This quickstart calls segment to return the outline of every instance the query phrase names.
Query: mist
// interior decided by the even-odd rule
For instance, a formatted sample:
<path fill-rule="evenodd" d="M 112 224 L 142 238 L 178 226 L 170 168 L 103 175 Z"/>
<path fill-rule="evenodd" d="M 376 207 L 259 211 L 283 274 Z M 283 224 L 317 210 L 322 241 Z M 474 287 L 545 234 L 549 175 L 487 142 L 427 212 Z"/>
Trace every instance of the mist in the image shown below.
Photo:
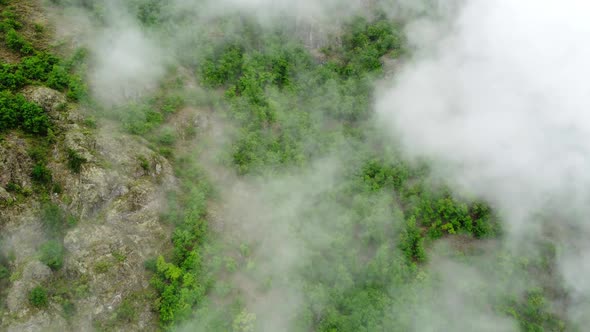
<path fill-rule="evenodd" d="M 429 251 L 433 257 L 419 269 L 419 278 L 406 285 L 398 280 L 387 285 L 391 298 L 399 298 L 380 319 L 394 321 L 403 316 L 416 331 L 452 330 L 457 331 L 517 331 L 517 321 L 492 309 L 493 305 L 473 289 L 522 296 L 530 284 L 524 271 L 513 272 L 508 280 L 499 280 L 503 265 L 493 257 L 504 249 L 536 256 L 538 240 L 548 240 L 559 246 L 557 267 L 567 286 L 569 298 L 563 304 L 571 321 L 583 327 L 590 311 L 590 284 L 584 277 L 590 269 L 588 237 L 590 224 L 586 222 L 589 176 L 585 174 L 590 162 L 590 123 L 584 108 L 590 105 L 590 95 L 583 84 L 590 73 L 590 47 L 583 43 L 590 30 L 585 14 L 590 6 L 581 1 L 497 1 L 379 1 L 389 18 L 403 18 L 411 54 L 400 65 L 392 77 L 385 78 L 377 96 L 375 120 L 389 132 L 386 145 L 401 146 L 404 157 L 417 160 L 425 158 L 432 164 L 433 180 L 449 184 L 456 192 L 490 202 L 504 221 L 505 238 L 493 242 L 486 253 L 467 262 L 434 245 Z M 231 246 L 221 251 L 242 264 L 229 276 L 223 275 L 219 283 L 234 283 L 233 291 L 243 296 L 245 310 L 256 314 L 257 326 L 264 331 L 290 330 L 292 321 L 307 313 L 302 285 L 292 281 L 308 273 L 339 281 L 333 287 L 352 290 L 352 276 L 321 263 L 314 253 L 351 257 L 362 251 L 395 251 L 405 217 L 391 193 L 378 192 L 367 196 L 367 215 L 355 215 L 351 206 L 360 202 L 345 203 L 322 199 L 335 193 L 350 174 L 343 175 L 345 168 L 358 164 L 343 156 L 356 154 L 355 148 L 342 143 L 324 156 L 285 174 L 241 177 L 225 169 L 221 174 L 227 178 L 213 180 L 224 203 L 212 224 L 223 242 L 249 247 L 249 255 L 235 253 L 239 250 Z M 106 107 L 137 101 L 158 88 L 169 66 L 184 66 L 183 58 L 189 58 L 196 67 L 202 59 L 200 43 L 187 48 L 183 42 L 207 31 L 207 22 L 234 12 L 253 17 L 265 27 L 272 27 L 287 16 L 303 34 L 301 38 L 307 47 L 318 48 L 338 24 L 355 14 L 368 15 L 364 8 L 369 1 L 205 1 L 175 0 L 169 9 L 168 15 L 181 18 L 160 31 L 141 24 L 130 8 L 116 2 L 105 2 L 103 21 L 82 10 L 71 22 L 83 22 L 89 27 L 80 43 L 92 52 L 88 78 L 93 96 Z M 338 238 L 339 231 L 345 234 L 357 232 L 352 225 L 365 220 L 392 240 L 377 249 L 355 238 Z M 201 320 L 185 322 L 185 330 L 207 330 L 206 324 L 211 317 L 201 304 L 196 311 Z M 204 167 L 209 174 L 219 174 L 219 165 L 213 163 Z M 223 132 L 223 143 L 233 140 L 235 133 Z M 320 294 L 314 306 L 320 307 L 329 301 Z M 198 156 L 197 142 L 184 148 Z M 350 248 L 351 253 L 334 252 L 334 248 Z M 290 101 L 279 100 L 280 107 L 288 107 Z M 559 231 L 547 237 L 553 226 Z"/>
<path fill-rule="evenodd" d="M 157 87 L 157 83 L 165 74 L 165 62 L 162 49 L 135 26 L 125 21 L 124 17 L 112 25 L 99 32 L 96 38 L 96 42 L 91 44 L 93 55 L 96 60 L 89 78 L 96 98 L 107 105 L 117 104 L 138 98 Z"/>
<path fill-rule="evenodd" d="M 61 38 L 72 41 L 76 46 L 87 48 L 92 54 L 87 77 L 94 98 L 104 105 L 115 106 L 144 97 L 156 88 L 166 74 L 167 69 L 188 61 L 198 64 L 199 56 L 203 51 L 194 41 L 210 33 L 208 26 L 211 22 L 235 14 L 255 20 L 266 28 L 289 27 L 307 47 L 317 49 L 326 46 L 337 33 L 340 25 L 354 15 L 370 17 L 374 7 L 382 8 L 383 13 L 393 18 L 403 18 L 408 21 L 432 12 L 435 7 L 438 14 L 446 15 L 456 7 L 456 2 L 392 0 L 339 0 L 317 1 L 227 0 L 218 1 L 206 0 L 172 0 L 152 5 L 162 11 L 161 15 L 169 20 L 164 27 L 145 26 L 138 18 L 141 1 L 122 2 L 111 0 L 104 0 L 89 3 L 81 0 L 63 0 L 68 6 L 64 9 L 53 10 L 54 18 L 60 22 L 57 26 L 57 35 Z M 230 36 L 240 33 L 229 24 L 223 32 L 216 31 Z M 143 19 L 150 20 L 150 16 Z"/>
<path fill-rule="evenodd" d="M 590 285 L 579 276 L 587 275 L 589 263 L 587 255 L 581 254 L 590 248 L 584 243 L 590 233 L 590 224 L 587 219 L 590 178 L 587 171 L 590 166 L 590 122 L 589 116 L 590 96 L 587 81 L 590 74 L 590 46 L 584 41 L 590 32 L 590 23 L 586 17 L 590 7 L 586 1 L 473 1 L 466 1 L 441 38 L 428 38 L 431 34 L 417 32 L 433 30 L 440 22 L 416 22 L 408 36 L 415 47 L 414 56 L 397 75 L 390 86 L 382 90 L 378 99 L 378 117 L 401 143 L 406 154 L 412 158 L 425 157 L 433 161 L 435 176 L 444 179 L 459 191 L 474 194 L 491 202 L 504 218 L 510 248 L 523 247 L 535 239 L 543 238 L 543 228 L 559 229 L 551 237 L 560 249 L 559 267 L 574 300 L 568 310 L 571 319 L 584 327 L 588 322 Z M 539 218 L 537 213 L 551 211 L 550 218 Z"/>

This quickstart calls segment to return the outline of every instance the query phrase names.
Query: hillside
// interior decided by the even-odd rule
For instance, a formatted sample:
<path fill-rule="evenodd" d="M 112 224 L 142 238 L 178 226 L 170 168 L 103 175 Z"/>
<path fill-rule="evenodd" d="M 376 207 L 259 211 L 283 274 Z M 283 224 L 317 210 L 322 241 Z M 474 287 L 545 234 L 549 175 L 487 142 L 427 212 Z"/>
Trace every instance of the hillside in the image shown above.
<path fill-rule="evenodd" d="M 411 74 L 422 49 L 412 39 L 416 34 L 415 22 L 444 19 L 434 6 L 405 8 L 402 1 L 331 1 L 316 7 L 305 1 L 298 8 L 281 1 L 261 8 L 254 2 L 166 1 L 0 0 L 0 330 L 15 331 L 530 331 L 582 331 L 585 318 L 575 314 L 589 307 L 569 283 L 560 257 L 570 249 L 563 239 L 575 232 L 574 223 L 553 224 L 553 215 L 569 221 L 577 216 L 548 209 L 533 212 L 539 227 L 519 234 L 503 201 L 469 188 L 472 180 L 469 149 L 462 150 L 446 164 L 446 140 L 452 143 L 453 134 L 423 138 L 457 114 L 434 121 L 440 113 L 417 115 L 425 108 L 437 109 Z M 403 83 L 390 100 L 381 96 L 391 81 L 402 78 L 415 90 L 406 92 Z M 391 106 L 397 115 L 381 114 Z"/>

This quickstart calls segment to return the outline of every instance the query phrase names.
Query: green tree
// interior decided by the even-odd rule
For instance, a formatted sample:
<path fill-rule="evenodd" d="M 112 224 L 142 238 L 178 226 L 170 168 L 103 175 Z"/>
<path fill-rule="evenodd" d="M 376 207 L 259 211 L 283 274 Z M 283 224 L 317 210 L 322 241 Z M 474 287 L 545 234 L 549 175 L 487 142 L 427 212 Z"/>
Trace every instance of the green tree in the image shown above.
<path fill-rule="evenodd" d="M 414 217 L 410 217 L 406 223 L 406 226 L 404 230 L 401 235 L 400 242 L 400 247 L 403 252 L 408 260 L 416 261 L 420 262 L 425 260 L 426 256 L 424 245 L 424 240 L 419 229 L 416 224 L 416 221 Z"/>

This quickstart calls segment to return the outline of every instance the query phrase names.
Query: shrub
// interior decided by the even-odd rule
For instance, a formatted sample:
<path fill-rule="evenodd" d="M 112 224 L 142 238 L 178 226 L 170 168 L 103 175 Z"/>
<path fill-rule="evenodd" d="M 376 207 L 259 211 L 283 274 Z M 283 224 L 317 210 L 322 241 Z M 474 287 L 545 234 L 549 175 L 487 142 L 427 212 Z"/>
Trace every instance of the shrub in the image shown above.
<path fill-rule="evenodd" d="M 164 119 L 163 115 L 153 109 L 149 105 L 141 104 L 130 104 L 121 109 L 119 115 L 122 122 L 126 130 L 132 134 L 143 135 L 162 123 Z"/>
<path fill-rule="evenodd" d="M 62 91 L 68 87 L 70 82 L 70 78 L 65 68 L 59 65 L 54 65 L 51 71 L 48 76 L 47 81 L 47 86 L 54 89 Z"/>
<path fill-rule="evenodd" d="M 39 184 L 49 184 L 52 180 L 52 176 L 51 171 L 47 168 L 45 164 L 41 163 L 37 163 L 33 168 L 31 175 L 32 179 Z"/>
<path fill-rule="evenodd" d="M 41 216 L 44 227 L 47 233 L 52 237 L 56 237 L 62 233 L 66 227 L 70 226 L 70 219 L 59 206 L 53 203 L 47 203 L 43 206 Z"/>
<path fill-rule="evenodd" d="M 72 318 L 75 314 L 76 312 L 76 308 L 74 304 L 74 303 L 69 300 L 65 300 L 62 304 L 62 308 L 64 312 L 66 319 Z"/>
<path fill-rule="evenodd" d="M 46 135 L 50 126 L 50 121 L 45 111 L 39 106 L 26 100 L 23 96 L 19 94 L 15 95 L 8 91 L 2 91 L 0 94 L 0 131 L 11 129 L 21 128 L 29 133 L 35 134 Z"/>
<path fill-rule="evenodd" d="M 29 79 L 43 82 L 47 80 L 55 65 L 59 64 L 59 59 L 51 54 L 44 52 L 40 52 L 35 55 L 27 57 L 23 59 L 20 65 L 21 70 L 24 76 Z"/>
<path fill-rule="evenodd" d="M 0 131 L 16 128 L 20 122 L 20 115 L 18 110 L 18 106 L 10 93 L 6 92 L 0 92 Z"/>
<path fill-rule="evenodd" d="M 0 24 L 0 31 L 7 31 L 11 29 L 13 29 L 18 30 L 22 28 L 22 24 L 19 20 L 19 18 L 17 14 L 13 11 L 9 9 L 3 11 L 1 15 L 3 19 L 1 23 Z M 9 0 L 1 0 L 0 4 L 7 4 Z"/>
<path fill-rule="evenodd" d="M 88 161 L 73 149 L 68 149 L 67 154 L 68 162 L 68 166 L 73 172 L 77 174 L 80 173 L 82 165 Z"/>
<path fill-rule="evenodd" d="M 416 225 L 415 219 L 412 216 L 407 222 L 405 230 L 401 234 L 400 248 L 404 253 L 408 260 L 416 261 L 420 262 L 425 260 L 426 256 L 424 245 L 424 240 L 420 233 L 420 229 Z"/>
<path fill-rule="evenodd" d="M 26 77 L 25 77 L 23 72 L 18 66 L 7 64 L 0 64 L 0 89 L 15 90 L 20 88 L 25 85 L 26 81 Z"/>
<path fill-rule="evenodd" d="M 110 262 L 106 261 L 100 261 L 94 264 L 94 271 L 99 274 L 103 274 L 109 271 L 112 266 L 112 265 Z"/>
<path fill-rule="evenodd" d="M 86 86 L 80 78 L 75 76 L 70 79 L 68 86 L 69 90 L 67 93 L 67 97 L 72 100 L 75 101 L 79 101 L 86 97 L 87 93 L 87 88 Z"/>
<path fill-rule="evenodd" d="M 23 188 L 19 185 L 13 182 L 9 182 L 6 187 L 5 189 L 9 192 L 16 193 L 21 193 L 23 192 Z"/>
<path fill-rule="evenodd" d="M 150 163 L 146 157 L 144 156 L 139 156 L 138 158 L 140 165 L 141 168 L 146 172 L 148 172 L 150 169 Z"/>
<path fill-rule="evenodd" d="M 218 60 L 213 60 L 216 58 L 211 58 L 204 62 L 201 68 L 201 72 L 204 82 L 208 85 L 214 87 L 218 87 L 228 83 L 234 82 L 241 75 L 243 62 L 244 52 L 242 48 L 236 45 L 232 45 L 227 47 L 218 58 Z"/>
<path fill-rule="evenodd" d="M 166 97 L 164 101 L 161 109 L 164 114 L 170 114 L 174 113 L 179 109 L 185 104 L 185 100 L 180 96 L 175 95 L 177 96 L 170 96 Z"/>
<path fill-rule="evenodd" d="M 144 261 L 144 267 L 146 270 L 154 273 L 157 272 L 157 262 L 156 258 L 151 258 Z"/>
<path fill-rule="evenodd" d="M 30 149 L 28 150 L 28 154 L 31 159 L 35 162 L 42 163 L 46 163 L 46 159 L 48 152 L 47 147 L 44 145 L 35 145 Z"/>
<path fill-rule="evenodd" d="M 95 118 L 93 117 L 89 117 L 84 120 L 84 125 L 88 127 L 89 128 L 96 129 L 97 127 L 97 123 Z"/>
<path fill-rule="evenodd" d="M 35 23 L 34 25 L 34 29 L 36 33 L 40 33 L 44 32 L 45 28 L 42 24 L 38 23 Z"/>
<path fill-rule="evenodd" d="M 159 143 L 166 146 L 172 146 L 175 144 L 176 140 L 175 131 L 171 128 L 164 128 L 160 134 L 158 138 L 158 143 Z"/>
<path fill-rule="evenodd" d="M 54 240 L 50 240 L 42 245 L 40 249 L 40 258 L 41 262 L 42 262 L 48 266 L 53 270 L 58 270 L 62 267 L 63 263 L 64 249 L 62 244 L 58 241 Z"/>
<path fill-rule="evenodd" d="M 43 109 L 39 106 L 33 103 L 27 102 L 21 102 L 21 109 L 23 122 L 22 126 L 24 130 L 30 133 L 39 134 L 45 135 L 50 125 L 48 116 Z"/>
<path fill-rule="evenodd" d="M 51 191 L 56 194 L 62 194 L 63 190 L 63 188 L 61 184 L 59 183 L 54 183 Z"/>
<path fill-rule="evenodd" d="M 8 278 L 10 273 L 8 268 L 2 264 L 0 264 L 0 280 Z"/>
<path fill-rule="evenodd" d="M 40 308 L 46 307 L 48 304 L 48 297 L 46 289 L 41 286 L 37 286 L 31 290 L 29 294 L 29 303 L 35 307 Z"/>
<path fill-rule="evenodd" d="M 33 54 L 34 50 L 33 46 L 20 35 L 15 29 L 11 28 L 6 32 L 5 37 L 5 41 L 8 48 L 14 51 L 19 52 L 23 54 Z"/>
<path fill-rule="evenodd" d="M 133 321 L 137 317 L 137 313 L 135 309 L 131 303 L 127 300 L 124 300 L 117 309 L 116 314 L 117 321 L 126 322 L 128 323 Z"/>

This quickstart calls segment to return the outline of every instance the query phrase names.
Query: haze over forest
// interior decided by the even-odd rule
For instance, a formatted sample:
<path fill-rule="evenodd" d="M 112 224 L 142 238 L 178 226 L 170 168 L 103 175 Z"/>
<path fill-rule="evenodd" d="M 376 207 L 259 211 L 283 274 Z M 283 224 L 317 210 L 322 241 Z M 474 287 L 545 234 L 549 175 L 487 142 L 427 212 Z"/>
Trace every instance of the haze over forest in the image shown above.
<path fill-rule="evenodd" d="M 352 331 L 585 331 L 590 324 L 590 223 L 588 219 L 590 192 L 590 88 L 590 46 L 584 41 L 590 33 L 590 3 L 580 0 L 300 0 L 0 0 L 0 331 Z"/>

